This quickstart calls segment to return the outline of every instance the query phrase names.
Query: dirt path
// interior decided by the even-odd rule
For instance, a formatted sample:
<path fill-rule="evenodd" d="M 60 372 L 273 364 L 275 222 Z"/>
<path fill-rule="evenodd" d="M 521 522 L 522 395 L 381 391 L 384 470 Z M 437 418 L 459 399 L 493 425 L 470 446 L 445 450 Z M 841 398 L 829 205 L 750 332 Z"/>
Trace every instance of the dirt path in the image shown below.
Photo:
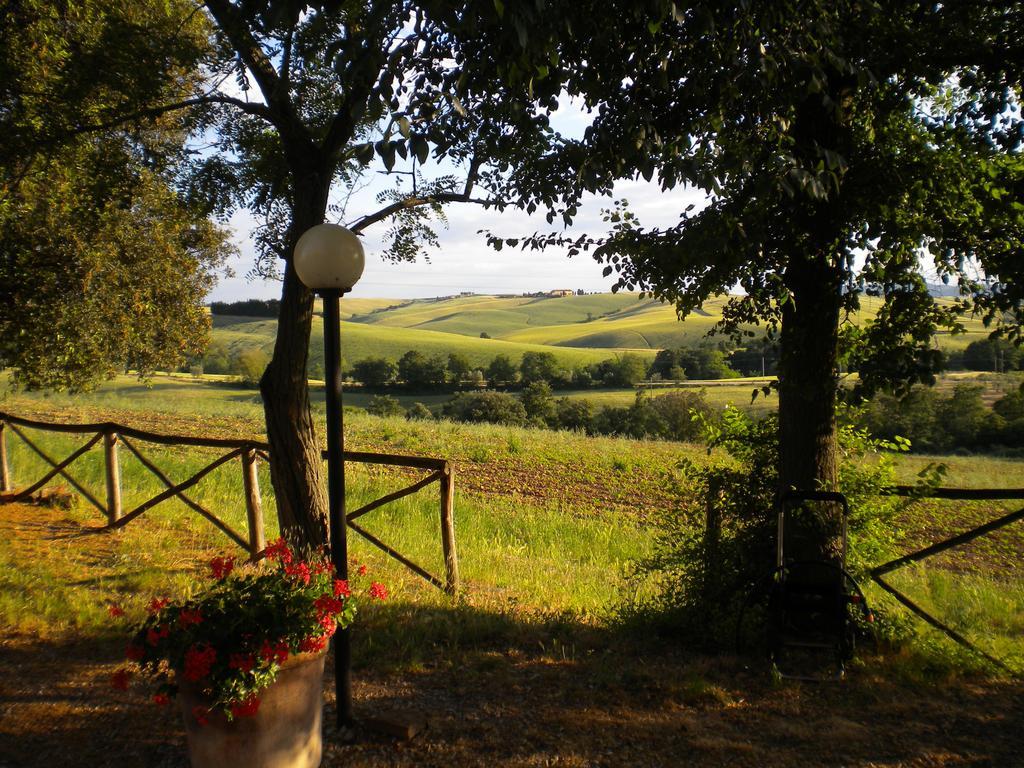
<path fill-rule="evenodd" d="M 735 659 L 709 659 L 691 655 L 665 641 L 642 643 L 600 634 L 558 647 L 497 636 L 454 652 L 439 646 L 423 664 L 401 666 L 363 647 L 363 657 L 375 660 L 353 673 L 356 716 L 369 716 L 393 709 L 409 710 L 428 718 L 428 729 L 411 741 L 400 742 L 363 733 L 355 745 L 340 744 L 328 727 L 325 766 L 371 767 L 396 766 L 510 766 L 751 766 L 1024 766 L 1020 735 L 1024 724 L 1024 693 L 1020 684 L 990 681 L 954 681 L 913 686 L 898 681 L 891 659 L 856 669 L 844 684 L 773 686 L 762 670 L 750 671 Z M 151 705 L 140 688 L 115 692 L 108 680 L 120 662 L 123 637 L 80 636 L 73 631 L 26 632 L 0 626 L 0 768 L 79 766 L 185 766 L 184 734 L 176 711 Z M 8 543 L 8 569 L 21 558 L 44 557 L 52 546 L 83 567 L 96 567 L 96 537 L 72 536 L 79 524 L 60 509 L 0 506 L 0 534 Z M 333 699 L 329 684 L 325 686 L 325 722 L 333 723 Z M 420 621 L 437 620 L 437 615 L 423 611 Z M 373 638 L 356 635 L 356 643 L 369 643 Z"/>

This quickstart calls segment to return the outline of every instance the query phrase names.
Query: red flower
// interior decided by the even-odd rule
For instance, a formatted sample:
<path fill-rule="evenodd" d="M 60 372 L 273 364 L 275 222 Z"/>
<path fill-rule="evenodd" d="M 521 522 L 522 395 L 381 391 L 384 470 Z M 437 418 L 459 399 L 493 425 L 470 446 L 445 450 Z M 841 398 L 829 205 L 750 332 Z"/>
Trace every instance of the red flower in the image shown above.
<path fill-rule="evenodd" d="M 283 537 L 280 537 L 264 550 L 264 554 L 267 559 L 274 560 L 280 560 L 283 564 L 287 565 L 291 563 L 293 559 L 293 555 Z"/>
<path fill-rule="evenodd" d="M 131 678 L 131 673 L 128 669 L 122 668 L 114 673 L 111 677 L 111 684 L 115 689 L 122 690 L 127 690 L 130 678 Z"/>
<path fill-rule="evenodd" d="M 317 609 L 319 618 L 325 616 L 337 614 L 343 610 L 344 604 L 343 600 L 338 599 L 328 594 L 324 594 L 314 600 L 314 605 Z"/>
<path fill-rule="evenodd" d="M 244 701 L 235 702 L 230 705 L 230 711 L 234 717 L 250 717 L 255 716 L 258 711 L 260 704 L 260 700 L 256 695 L 252 695 Z"/>
<path fill-rule="evenodd" d="M 334 582 L 333 589 L 335 597 L 342 597 L 347 598 L 352 594 L 347 580 L 337 579 Z"/>
<path fill-rule="evenodd" d="M 255 667 L 255 657 L 250 653 L 232 653 L 229 658 L 229 667 L 232 669 L 239 669 L 246 673 L 250 672 Z"/>
<path fill-rule="evenodd" d="M 327 561 L 321 560 L 315 563 L 313 567 L 313 573 L 317 575 L 329 574 L 333 574 L 334 570 L 334 565 Z"/>
<path fill-rule="evenodd" d="M 108 612 L 110 616 L 115 618 L 122 617 L 126 615 L 124 609 L 119 606 L 115 604 L 108 604 Z"/>
<path fill-rule="evenodd" d="M 201 612 L 197 610 L 193 611 L 192 610 L 182 609 L 179 614 L 178 619 L 178 627 L 185 628 L 192 625 L 197 625 L 201 623 L 203 619 Z"/>
<path fill-rule="evenodd" d="M 126 658 L 132 661 L 141 661 L 145 655 L 145 651 L 144 647 L 130 642 L 126 647 L 125 654 Z"/>
<path fill-rule="evenodd" d="M 208 724 L 210 711 L 209 709 L 200 705 L 192 707 L 192 715 L 196 722 L 200 726 L 204 726 Z"/>
<path fill-rule="evenodd" d="M 158 613 L 171 602 L 166 598 L 153 598 L 150 603 L 147 609 L 150 614 L 154 615 Z"/>
<path fill-rule="evenodd" d="M 368 591 L 371 598 L 382 601 L 387 599 L 388 595 L 388 591 L 384 585 L 378 582 L 372 582 Z"/>
<path fill-rule="evenodd" d="M 326 647 L 329 640 L 329 636 L 325 635 L 319 636 L 311 636 L 303 639 L 300 643 L 300 651 L 309 653 L 313 653 L 323 651 Z"/>
<path fill-rule="evenodd" d="M 333 636 L 337 628 L 337 621 L 333 615 L 325 614 L 318 619 L 319 624 L 322 626 L 325 632 L 328 637 Z"/>
<path fill-rule="evenodd" d="M 162 693 L 154 694 L 153 699 L 154 704 L 161 707 L 167 706 L 170 702 L 170 697 Z"/>
<path fill-rule="evenodd" d="M 289 655 L 288 643 L 281 641 L 272 646 L 269 641 L 265 640 L 260 650 L 260 654 L 264 661 L 268 663 L 275 663 L 282 666 L 287 660 Z"/>
<path fill-rule="evenodd" d="M 147 643 L 154 647 L 159 644 L 160 641 L 169 636 L 169 627 L 163 625 L 159 625 L 155 627 L 151 627 L 147 632 Z"/>
<path fill-rule="evenodd" d="M 358 565 L 357 574 L 360 576 L 364 576 L 367 574 L 368 570 L 367 566 L 364 564 Z"/>
<path fill-rule="evenodd" d="M 186 651 L 184 662 L 184 674 L 187 680 L 195 682 L 205 678 L 209 673 L 216 658 L 216 652 L 214 648 L 208 645 L 203 646 L 195 645 Z"/>
<path fill-rule="evenodd" d="M 235 562 L 235 556 L 227 557 L 215 557 L 209 562 L 213 578 L 221 580 L 227 577 L 233 570 Z"/>
<path fill-rule="evenodd" d="M 305 585 L 309 584 L 311 576 L 309 566 L 304 562 L 300 562 L 294 565 L 288 564 L 285 565 L 285 573 L 291 576 L 294 576 Z"/>

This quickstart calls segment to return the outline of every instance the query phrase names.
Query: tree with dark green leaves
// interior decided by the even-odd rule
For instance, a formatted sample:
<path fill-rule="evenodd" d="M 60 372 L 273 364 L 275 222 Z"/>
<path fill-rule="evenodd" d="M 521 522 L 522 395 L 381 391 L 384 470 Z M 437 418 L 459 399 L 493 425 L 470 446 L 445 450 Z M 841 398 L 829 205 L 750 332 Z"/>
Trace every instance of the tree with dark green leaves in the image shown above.
<path fill-rule="evenodd" d="M 359 360 L 353 365 L 352 377 L 366 387 L 375 388 L 383 387 L 394 380 L 398 372 L 397 366 L 384 358 L 376 357 Z"/>
<path fill-rule="evenodd" d="M 669 189 L 688 185 L 708 192 L 707 206 L 682 210 L 677 225 L 648 229 L 624 201 L 606 214 L 613 231 L 602 239 L 541 235 L 526 239 L 526 247 L 566 243 L 574 253 L 590 250 L 617 278 L 616 289 L 642 290 L 675 304 L 684 316 L 710 297 L 741 287 L 725 308 L 722 330 L 742 339 L 749 324 L 762 324 L 778 343 L 779 481 L 782 488 L 837 488 L 836 412 L 841 350 L 860 373 L 854 394 L 932 381 L 941 357 L 931 342 L 936 329 L 957 329 L 961 311 L 975 312 L 1009 338 L 1020 339 L 1020 303 L 1024 295 L 1024 163 L 1020 98 L 1024 60 L 1024 3 L 974 0 L 952 3 L 811 0 L 768 3 L 608 3 L 589 23 L 582 17 L 560 49 L 558 78 L 595 113 L 592 124 L 581 138 L 564 142 L 540 165 L 522 171 L 525 196 L 570 220 L 585 192 L 608 192 L 616 179 L 642 177 Z M 845 321 L 865 293 L 884 299 L 877 316 L 859 331 Z M 924 280 L 925 271 L 959 287 L 959 299 L 952 304 L 933 301 Z M 834 554 L 836 518 L 826 510 L 819 522 L 818 554 Z"/>
<path fill-rule="evenodd" d="M 173 188 L 180 168 L 186 127 L 177 119 L 125 124 L 120 131 L 97 133 L 79 130 L 80 125 L 103 120 L 112 110 L 132 110 L 139 90 L 170 101 L 187 94 L 207 46 L 203 19 L 189 20 L 185 3 L 79 4 L 64 6 L 30 0 L 0 5 L 0 173 L 0 367 L 12 368 L 16 384 L 31 388 L 82 390 L 129 369 L 143 376 L 158 369 L 173 370 L 202 356 L 211 323 L 202 305 L 225 258 L 232 252 L 225 233 Z M 108 58 L 103 69 L 68 67 L 66 62 Z"/>
<path fill-rule="evenodd" d="M 533 1 L 434 3 L 382 0 L 324 2 L 208 0 L 200 6 L 171 2 L 153 8 L 151 15 L 167 22 L 170 37 L 154 35 L 154 24 L 140 3 L 138 23 L 113 40 L 100 40 L 83 50 L 67 45 L 67 55 L 52 62 L 62 82 L 78 72 L 82 83 L 127 66 L 125 85 L 110 102 L 50 119 L 46 110 L 64 100 L 79 101 L 74 88 L 42 96 L 37 116 L 48 137 L 120 135 L 143 123 L 178 122 L 193 139 L 188 167 L 178 174 L 178 188 L 202 211 L 223 215 L 244 207 L 263 223 L 254 238 L 260 257 L 255 271 L 282 279 L 277 341 L 261 383 L 268 438 L 272 448 L 271 472 L 281 529 L 298 544 L 321 545 L 327 538 L 326 501 L 318 442 L 309 404 L 307 360 L 315 297 L 297 278 L 290 261 L 296 241 L 305 231 L 331 217 L 358 233 L 375 224 L 386 225 L 387 259 L 410 259 L 435 240 L 432 222 L 446 203 L 471 201 L 503 206 L 502 178 L 547 144 L 548 120 L 533 105 L 555 108 L 560 85 L 542 74 L 550 64 L 555 33 L 541 30 L 542 7 Z M 376 157 L 397 182 L 379 197 L 380 208 L 355 214 L 344 209 L 346 199 Z M 180 50 L 174 31 L 189 42 L 192 66 L 173 79 L 179 91 L 146 87 L 130 68 L 168 70 Z M 84 2 L 61 5 L 54 36 L 67 35 L 81 10 L 103 6 Z"/>

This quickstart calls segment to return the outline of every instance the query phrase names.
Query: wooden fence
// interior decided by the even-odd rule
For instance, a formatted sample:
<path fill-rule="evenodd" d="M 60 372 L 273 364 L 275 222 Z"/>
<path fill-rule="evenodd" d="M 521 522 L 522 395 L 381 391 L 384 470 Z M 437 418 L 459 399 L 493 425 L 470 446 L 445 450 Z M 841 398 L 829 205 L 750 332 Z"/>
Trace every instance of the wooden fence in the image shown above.
<path fill-rule="evenodd" d="M 264 442 L 165 435 L 136 429 L 110 422 L 87 424 L 66 424 L 35 421 L 0 412 L 0 501 L 15 502 L 26 499 L 59 475 L 107 518 L 106 529 L 118 529 L 164 501 L 176 498 L 207 520 L 257 560 L 266 546 L 261 497 L 257 472 L 259 459 L 271 462 L 270 446 Z M 454 473 L 450 462 L 443 459 L 345 451 L 344 460 L 352 462 L 426 470 L 431 473 L 415 483 L 370 502 L 346 515 L 349 528 L 435 586 L 452 595 L 459 590 L 459 578 L 454 527 Z M 389 503 L 412 494 L 436 482 L 440 485 L 440 529 L 445 569 L 443 580 L 410 560 L 356 523 L 357 519 Z M 241 534 L 185 493 L 215 469 L 236 458 L 240 463 L 247 519 L 246 535 Z M 218 449 L 225 452 L 182 482 L 176 483 L 140 450 L 141 441 L 160 445 Z M 122 509 L 119 446 L 123 446 L 166 488 L 127 512 Z M 8 430 L 20 439 L 51 468 L 43 477 L 31 485 L 16 491 L 12 483 L 7 448 Z M 70 465 L 102 441 L 103 445 L 107 503 L 102 502 L 68 472 Z M 26 428 L 63 433 L 89 435 L 87 441 L 60 462 L 52 458 L 25 432 Z"/>

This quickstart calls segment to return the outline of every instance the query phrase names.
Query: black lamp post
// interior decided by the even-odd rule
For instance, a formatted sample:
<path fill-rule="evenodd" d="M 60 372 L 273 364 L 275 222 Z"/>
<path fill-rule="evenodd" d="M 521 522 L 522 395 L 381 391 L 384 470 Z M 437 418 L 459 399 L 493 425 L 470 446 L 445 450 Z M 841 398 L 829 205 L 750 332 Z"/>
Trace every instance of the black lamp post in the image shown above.
<path fill-rule="evenodd" d="M 342 402 L 342 379 L 340 365 L 340 297 L 351 289 L 362 274 L 365 262 L 364 250 L 357 236 L 345 228 L 332 224 L 320 224 L 309 229 L 300 237 L 295 247 L 293 264 L 300 281 L 320 295 L 323 301 L 325 358 L 329 520 L 331 559 L 338 578 L 348 579 L 345 504 L 344 446 Z M 353 724 L 352 712 L 350 666 L 350 634 L 347 627 L 336 634 L 333 641 L 335 660 L 335 680 L 338 728 L 347 728 Z"/>

